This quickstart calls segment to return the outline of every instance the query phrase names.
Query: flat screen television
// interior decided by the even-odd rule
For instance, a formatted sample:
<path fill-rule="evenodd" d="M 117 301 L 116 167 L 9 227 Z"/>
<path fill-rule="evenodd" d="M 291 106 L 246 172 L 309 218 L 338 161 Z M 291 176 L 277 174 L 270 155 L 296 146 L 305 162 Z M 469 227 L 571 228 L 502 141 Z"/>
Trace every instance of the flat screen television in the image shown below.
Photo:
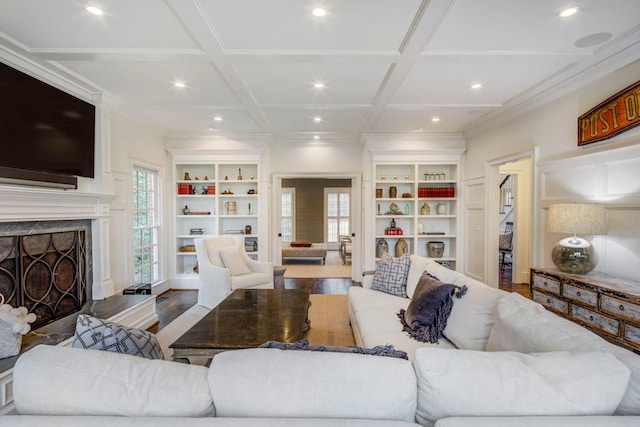
<path fill-rule="evenodd" d="M 24 180 L 56 183 L 61 181 L 63 187 L 68 186 L 77 187 L 77 176 L 94 178 L 95 144 L 95 106 L 0 62 L 0 176 L 6 183 L 15 180 Z"/>

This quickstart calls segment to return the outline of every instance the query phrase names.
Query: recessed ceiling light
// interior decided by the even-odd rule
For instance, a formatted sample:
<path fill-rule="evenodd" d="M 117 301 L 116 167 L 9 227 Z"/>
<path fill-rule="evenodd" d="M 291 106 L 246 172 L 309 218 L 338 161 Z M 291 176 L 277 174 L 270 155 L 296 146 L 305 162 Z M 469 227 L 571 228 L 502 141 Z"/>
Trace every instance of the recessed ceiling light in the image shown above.
<path fill-rule="evenodd" d="M 315 84 L 314 82 L 314 88 L 319 89 L 321 89 L 325 87 L 324 83 L 320 82 L 316 82 Z"/>
<path fill-rule="evenodd" d="M 314 134 L 313 139 L 316 140 L 320 139 L 320 136 L 319 135 L 315 135 Z"/>
<path fill-rule="evenodd" d="M 179 88 L 185 88 L 186 86 L 186 84 L 184 82 L 180 81 L 175 81 L 174 83 L 174 87 Z"/>
<path fill-rule="evenodd" d="M 103 11 L 99 8 L 94 6 L 87 6 L 86 9 L 89 13 L 99 16 L 103 15 Z"/>
<path fill-rule="evenodd" d="M 470 85 L 470 88 L 473 89 L 479 89 L 483 87 L 484 86 L 480 83 L 474 83 Z"/>
<path fill-rule="evenodd" d="M 313 9 L 312 14 L 317 17 L 323 17 L 326 15 L 326 11 L 324 8 L 318 7 Z"/>
<path fill-rule="evenodd" d="M 317 116 L 313 118 L 314 122 L 321 122 L 322 120 L 322 118 Z"/>
<path fill-rule="evenodd" d="M 559 16 L 564 18 L 572 16 L 577 13 L 578 9 L 577 7 L 572 7 L 565 9 L 558 13 Z"/>
<path fill-rule="evenodd" d="M 221 116 L 216 115 L 215 117 L 214 115 L 214 121 L 215 121 L 219 122 L 223 120 Z"/>
<path fill-rule="evenodd" d="M 440 118 L 436 117 L 434 117 L 430 120 L 434 123 L 436 123 L 440 122 Z"/>

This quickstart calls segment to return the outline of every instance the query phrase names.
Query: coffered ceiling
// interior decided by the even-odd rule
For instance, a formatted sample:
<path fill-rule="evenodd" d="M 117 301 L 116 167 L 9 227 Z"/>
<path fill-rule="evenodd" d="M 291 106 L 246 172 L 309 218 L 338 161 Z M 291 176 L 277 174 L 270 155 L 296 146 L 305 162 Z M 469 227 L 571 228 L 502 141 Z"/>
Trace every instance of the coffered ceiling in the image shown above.
<path fill-rule="evenodd" d="M 640 0 L 159 0 L 0 0 L 0 49 L 23 56 L 94 93 L 101 93 L 131 116 L 170 135 L 266 134 L 276 139 L 311 140 L 315 134 L 322 139 L 358 140 L 361 134 L 466 132 L 514 115 L 640 58 Z M 577 14 L 564 19 L 557 14 L 569 6 L 578 6 Z M 102 9 L 103 16 L 91 14 L 84 8 L 90 4 Z M 316 6 L 324 8 L 327 15 L 318 18 L 311 13 Z M 184 82 L 185 88 L 174 87 L 176 81 Z M 483 85 L 478 89 L 469 88 L 474 82 Z"/>

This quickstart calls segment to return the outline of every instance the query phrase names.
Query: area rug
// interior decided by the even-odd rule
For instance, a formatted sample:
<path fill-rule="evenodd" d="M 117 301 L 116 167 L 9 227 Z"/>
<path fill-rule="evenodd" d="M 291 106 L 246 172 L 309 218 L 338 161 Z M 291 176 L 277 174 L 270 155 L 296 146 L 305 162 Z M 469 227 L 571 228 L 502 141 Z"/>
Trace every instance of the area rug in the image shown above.
<path fill-rule="evenodd" d="M 324 265 L 316 260 L 286 260 L 283 265 L 286 269 L 284 276 L 286 278 L 352 278 L 352 269 L 349 261 L 344 265 L 337 251 L 328 251 L 326 262 Z"/>
<path fill-rule="evenodd" d="M 311 325 L 307 338 L 310 343 L 316 344 L 346 346 L 355 345 L 353 334 L 349 322 L 347 307 L 347 295 L 339 295 L 311 294 L 310 298 L 311 306 L 309 313 L 309 318 Z M 175 341 L 210 311 L 203 307 L 196 304 L 165 327 L 157 332 L 156 336 L 166 359 L 171 361 L 173 352 L 168 346 Z M 207 360 L 203 358 L 192 358 L 191 363 L 204 365 Z"/>

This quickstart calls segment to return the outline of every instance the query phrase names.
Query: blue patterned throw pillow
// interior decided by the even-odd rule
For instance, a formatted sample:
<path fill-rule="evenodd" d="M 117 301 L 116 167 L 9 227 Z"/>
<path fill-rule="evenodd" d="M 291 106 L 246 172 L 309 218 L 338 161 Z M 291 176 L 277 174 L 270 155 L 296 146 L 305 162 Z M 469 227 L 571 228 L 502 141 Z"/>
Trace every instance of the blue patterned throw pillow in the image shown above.
<path fill-rule="evenodd" d="M 402 297 L 407 297 L 406 288 L 410 262 L 410 256 L 407 254 L 397 258 L 392 257 L 388 254 L 384 254 L 377 264 L 372 283 L 371 289 L 383 292 Z"/>
<path fill-rule="evenodd" d="M 107 351 L 133 355 L 143 357 L 149 359 L 163 359 L 164 357 L 160 346 L 154 334 L 143 330 L 127 327 L 116 323 L 110 322 L 84 314 L 80 314 L 77 319 L 75 332 L 72 347 Z"/>

